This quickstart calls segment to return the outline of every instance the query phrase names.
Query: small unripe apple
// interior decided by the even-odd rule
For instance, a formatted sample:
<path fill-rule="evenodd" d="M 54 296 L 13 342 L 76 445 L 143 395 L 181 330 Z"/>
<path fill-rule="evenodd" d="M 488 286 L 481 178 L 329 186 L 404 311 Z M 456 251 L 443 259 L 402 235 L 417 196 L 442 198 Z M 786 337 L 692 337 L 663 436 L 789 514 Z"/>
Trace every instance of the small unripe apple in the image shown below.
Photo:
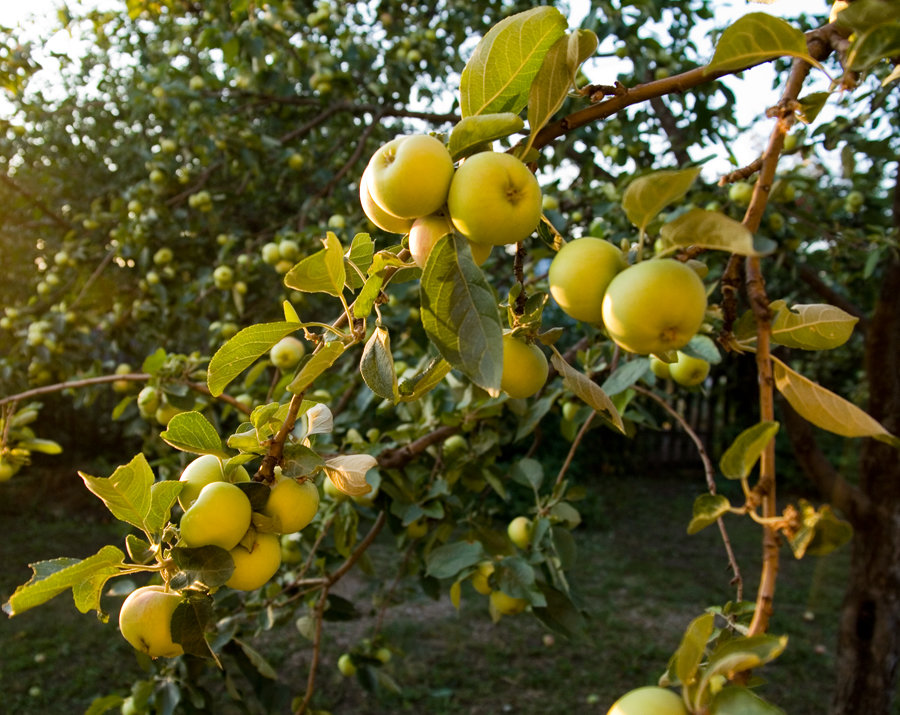
<path fill-rule="evenodd" d="M 533 523 L 528 517 L 522 516 L 517 516 L 509 523 L 507 531 L 510 540 L 520 549 L 527 549 L 531 544 L 531 540 L 533 528 Z"/>
<path fill-rule="evenodd" d="M 174 255 L 172 250 L 167 247 L 159 248 L 154 254 L 153 259 L 154 265 L 161 266 L 170 263 L 173 259 Z"/>
<path fill-rule="evenodd" d="M 495 569 L 493 562 L 486 560 L 478 563 L 476 570 L 471 577 L 473 586 L 477 592 L 483 595 L 489 595 L 493 590 L 489 583 L 489 577 L 494 573 Z"/>
<path fill-rule="evenodd" d="M 493 590 L 490 594 L 490 604 L 497 613 L 501 615 L 514 615 L 523 612 L 528 604 L 526 600 L 513 597 L 499 590 Z"/>
<path fill-rule="evenodd" d="M 702 384 L 710 372 L 710 365 L 706 360 L 688 355 L 678 350 L 677 355 L 677 361 L 669 365 L 669 369 L 672 380 L 683 386 L 694 386 Z"/>
<path fill-rule="evenodd" d="M 277 264 L 281 259 L 280 249 L 278 243 L 270 242 L 263 245 L 261 249 L 261 257 L 266 264 L 273 265 Z"/>
<path fill-rule="evenodd" d="M 351 657 L 348 653 L 344 653 L 338 658 L 337 666 L 340 673 L 345 677 L 351 677 L 356 674 L 356 667 Z"/>
<path fill-rule="evenodd" d="M 655 356 L 651 355 L 650 358 L 650 368 L 652 372 L 657 378 L 664 379 L 671 379 L 670 364 L 662 360 Z"/>
<path fill-rule="evenodd" d="M 292 153 L 288 158 L 288 164 L 289 168 L 295 171 L 299 171 L 304 167 L 305 163 L 305 159 L 301 154 L 297 153 Z"/>
<path fill-rule="evenodd" d="M 226 265 L 221 265 L 216 267 L 213 273 L 213 280 L 216 288 L 224 290 L 230 289 L 233 285 L 234 273 L 232 268 Z"/>
<path fill-rule="evenodd" d="M 500 388 L 512 398 L 524 399 L 537 393 L 546 382 L 548 374 L 548 365 L 546 357 L 539 347 L 533 343 L 528 343 L 508 334 L 503 336 L 503 362 L 501 383 Z"/>
<path fill-rule="evenodd" d="M 270 351 L 270 359 L 275 366 L 282 370 L 290 369 L 296 366 L 305 353 L 305 347 L 302 341 L 292 336 L 286 336 L 273 346 Z"/>
<path fill-rule="evenodd" d="M 289 261 L 296 261 L 300 254 L 300 247 L 298 243 L 292 239 L 283 239 L 278 245 L 278 247 L 280 258 Z"/>
<path fill-rule="evenodd" d="M 737 204 L 741 206 L 745 206 L 749 204 L 753 194 L 753 185 L 747 182 L 741 181 L 733 183 L 729 189 L 729 199 Z"/>

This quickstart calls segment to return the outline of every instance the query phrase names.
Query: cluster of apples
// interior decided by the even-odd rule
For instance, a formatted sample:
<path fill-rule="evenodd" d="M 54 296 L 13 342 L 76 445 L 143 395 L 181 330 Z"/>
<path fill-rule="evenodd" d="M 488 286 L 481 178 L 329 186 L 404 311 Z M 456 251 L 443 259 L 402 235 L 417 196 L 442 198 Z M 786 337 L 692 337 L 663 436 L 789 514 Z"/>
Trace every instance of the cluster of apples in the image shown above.
<path fill-rule="evenodd" d="M 514 615 L 523 612 L 529 604 L 525 599 L 512 596 L 492 586 L 490 580 L 495 571 L 495 564 L 490 560 L 485 560 L 478 563 L 470 578 L 474 589 L 480 594 L 488 596 L 490 609 L 496 616 Z M 507 533 L 510 540 L 516 547 L 522 550 L 528 550 L 531 546 L 533 531 L 533 521 L 527 517 L 521 515 L 516 517 L 508 524 Z"/>
<path fill-rule="evenodd" d="M 467 158 L 456 167 L 447 147 L 434 136 L 418 134 L 400 136 L 380 147 L 372 156 L 360 181 L 359 191 L 362 208 L 372 223 L 387 232 L 409 236 L 409 249 L 415 262 L 422 268 L 436 241 L 454 231 L 466 237 L 476 263 L 480 265 L 487 259 L 493 246 L 517 243 L 531 234 L 539 224 L 542 207 L 542 194 L 536 178 L 524 163 L 510 154 L 487 151 L 477 153 Z"/>
<path fill-rule="evenodd" d="M 183 486 L 178 498 L 183 511 L 179 528 L 181 545 L 190 548 L 217 546 L 228 551 L 234 563 L 234 571 L 224 585 L 234 589 L 246 591 L 258 589 L 274 576 L 281 565 L 282 553 L 281 535 L 299 532 L 312 521 L 319 507 L 319 492 L 313 480 L 299 481 L 281 474 L 278 469 L 267 500 L 260 513 L 255 514 L 248 496 L 237 484 L 251 479 L 243 465 L 227 470 L 221 459 L 214 455 L 203 455 L 187 465 L 180 477 Z M 183 654 L 182 647 L 171 639 L 171 616 L 182 601 L 181 595 L 160 585 L 150 585 L 136 589 L 125 600 L 120 611 L 119 622 L 121 633 L 131 645 L 152 657 L 172 657 Z"/>
<path fill-rule="evenodd" d="M 674 259 L 654 258 L 629 266 L 620 250 L 608 241 L 594 237 L 584 237 L 567 243 L 557 254 L 551 263 L 548 274 L 550 293 L 563 311 L 576 320 L 604 326 L 612 340 L 627 351 L 644 355 L 660 355 L 683 348 L 699 330 L 705 317 L 707 300 L 705 288 L 699 274 L 688 265 Z M 684 374 L 690 373 L 696 381 L 696 365 L 685 359 Z M 683 372 L 672 363 L 669 372 L 674 379 Z"/>

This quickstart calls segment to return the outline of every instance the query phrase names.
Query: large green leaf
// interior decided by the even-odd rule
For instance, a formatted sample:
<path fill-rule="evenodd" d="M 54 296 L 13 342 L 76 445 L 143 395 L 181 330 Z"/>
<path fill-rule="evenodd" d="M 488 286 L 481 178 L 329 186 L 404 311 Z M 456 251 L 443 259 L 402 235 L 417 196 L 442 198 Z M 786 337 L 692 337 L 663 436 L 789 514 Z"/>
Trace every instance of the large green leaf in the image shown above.
<path fill-rule="evenodd" d="M 581 29 L 558 39 L 546 55 L 529 93 L 527 114 L 530 132 L 528 141 L 520 155 L 526 155 L 538 132 L 562 106 L 570 90 L 575 86 L 576 74 L 581 64 L 593 55 L 599 43 L 596 34 L 590 30 Z"/>
<path fill-rule="evenodd" d="M 705 652 L 706 646 L 714 630 L 714 614 L 706 613 L 694 619 L 686 629 L 679 646 L 674 655 L 671 670 L 682 684 L 690 685 L 694 680 Z"/>
<path fill-rule="evenodd" d="M 803 59 L 815 66 L 820 67 L 819 63 L 809 56 L 804 33 L 781 19 L 764 13 L 756 12 L 743 16 L 723 32 L 718 42 L 712 60 L 705 69 L 706 73 L 737 71 L 781 56 L 791 56 Z"/>
<path fill-rule="evenodd" d="M 79 472 L 87 488 L 102 500 L 113 515 L 119 520 L 130 524 L 146 532 L 152 533 L 153 529 L 148 527 L 147 518 L 151 511 L 152 503 L 151 489 L 154 482 L 154 474 L 145 457 L 142 453 L 135 456 L 128 464 L 117 467 L 109 478 L 98 478 Z"/>
<path fill-rule="evenodd" d="M 346 281 L 346 269 L 344 263 L 343 249 L 338 238 L 334 233 L 329 231 L 323 240 L 324 248 L 302 260 L 285 275 L 284 284 L 289 288 L 303 292 L 323 292 L 337 297 L 341 295 Z"/>
<path fill-rule="evenodd" d="M 515 113 L 507 112 L 503 113 L 483 114 L 464 118 L 454 126 L 449 139 L 448 148 L 454 160 L 458 160 L 478 151 L 484 145 L 497 139 L 503 138 L 520 131 L 524 128 L 524 120 Z"/>
<path fill-rule="evenodd" d="M 889 23 L 882 24 L 871 28 L 856 38 L 848 53 L 845 65 L 848 70 L 857 71 L 864 71 L 883 59 L 894 57 L 900 55 L 900 19 Z"/>
<path fill-rule="evenodd" d="M 42 604 L 70 588 L 81 588 L 76 604 L 84 612 L 95 605 L 94 597 L 89 594 L 95 593 L 98 582 L 103 583 L 123 565 L 125 556 L 121 550 L 113 546 L 107 545 L 94 555 L 82 560 L 67 558 L 62 558 L 30 564 L 34 574 L 29 582 L 18 587 L 3 609 L 9 616 L 17 615 L 29 609 Z"/>
<path fill-rule="evenodd" d="M 207 381 L 207 386 L 213 396 L 220 396 L 224 390 L 240 373 L 273 347 L 281 339 L 299 329 L 299 324 L 287 322 L 254 324 L 241 330 L 217 350 L 209 363 Z"/>
<path fill-rule="evenodd" d="M 440 579 L 455 577 L 460 572 L 467 568 L 473 566 L 486 557 L 484 549 L 480 541 L 470 542 L 459 541 L 443 545 L 436 548 L 429 553 L 426 559 L 427 575 Z"/>
<path fill-rule="evenodd" d="M 851 30 L 859 35 L 863 34 L 879 25 L 900 19 L 900 5 L 894 0 L 856 0 L 838 13 L 835 22 L 841 28 Z"/>
<path fill-rule="evenodd" d="M 227 453 L 223 450 L 221 440 L 215 428 L 204 415 L 195 411 L 176 414 L 169 422 L 166 430 L 161 433 L 160 437 L 171 446 L 179 450 L 200 455 L 212 454 L 222 457 L 228 457 Z"/>
<path fill-rule="evenodd" d="M 481 271 L 475 264 L 466 240 L 458 236 L 451 234 L 438 240 L 428 258 L 422 275 L 420 287 L 422 323 L 428 336 L 441 354 L 448 362 L 493 396 L 498 396 L 502 369 L 502 328 L 495 296 Z"/>
<path fill-rule="evenodd" d="M 661 227 L 660 236 L 665 246 L 685 246 L 692 245 L 712 249 L 722 250 L 745 256 L 763 256 L 773 252 L 778 247 L 775 242 L 762 237 L 756 237 L 741 223 L 719 212 L 696 208 L 689 211 Z"/>
<path fill-rule="evenodd" d="M 779 423 L 772 421 L 762 421 L 742 431 L 721 457 L 719 466 L 724 476 L 730 479 L 743 479 L 747 478 L 763 451 L 779 430 Z"/>
<path fill-rule="evenodd" d="M 631 182 L 623 194 L 622 206 L 629 220 L 637 227 L 642 230 L 668 205 L 684 196 L 699 174 L 701 168 L 695 167 L 683 170 L 663 170 L 642 176 Z"/>
<path fill-rule="evenodd" d="M 845 437 L 871 437 L 900 447 L 900 439 L 888 432 L 880 423 L 858 407 L 793 370 L 777 358 L 772 357 L 775 386 L 797 412 L 808 421 L 823 429 Z"/>
<path fill-rule="evenodd" d="M 419 399 L 428 392 L 436 387 L 446 376 L 451 371 L 452 367 L 444 358 L 434 358 L 424 369 L 418 372 L 411 378 L 407 379 L 399 384 L 400 401 L 414 401 Z"/>
<path fill-rule="evenodd" d="M 493 26 L 479 43 L 464 69 L 460 81 L 460 107 L 463 118 L 481 114 L 507 112 L 518 113 L 526 105 L 530 87 L 549 49 L 565 32 L 567 25 L 565 17 L 557 8 L 543 6 L 510 16 Z"/>

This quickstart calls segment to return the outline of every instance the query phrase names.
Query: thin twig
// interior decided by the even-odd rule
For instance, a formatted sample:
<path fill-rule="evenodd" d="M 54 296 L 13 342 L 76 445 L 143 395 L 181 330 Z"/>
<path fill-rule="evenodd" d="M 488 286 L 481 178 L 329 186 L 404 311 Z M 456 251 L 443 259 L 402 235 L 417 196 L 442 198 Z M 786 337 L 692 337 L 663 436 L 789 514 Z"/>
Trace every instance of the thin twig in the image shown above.
<path fill-rule="evenodd" d="M 587 417 L 573 441 L 565 460 L 557 475 L 554 486 L 554 490 L 560 485 L 574 458 L 576 451 L 597 414 L 596 410 L 592 410 L 591 414 Z"/>

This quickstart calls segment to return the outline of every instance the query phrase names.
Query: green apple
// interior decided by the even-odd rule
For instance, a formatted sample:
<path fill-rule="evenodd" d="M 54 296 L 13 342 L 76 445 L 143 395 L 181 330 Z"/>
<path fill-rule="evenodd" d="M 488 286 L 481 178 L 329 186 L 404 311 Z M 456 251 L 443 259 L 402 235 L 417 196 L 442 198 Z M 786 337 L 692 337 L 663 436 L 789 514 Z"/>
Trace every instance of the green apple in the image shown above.
<path fill-rule="evenodd" d="M 677 361 L 669 366 L 669 370 L 672 380 L 683 386 L 693 386 L 700 385 L 706 378 L 710 371 L 710 365 L 706 360 L 688 355 L 680 351 L 677 351 Z"/>
<path fill-rule="evenodd" d="M 263 512 L 272 518 L 277 532 L 281 534 L 288 534 L 302 530 L 311 522 L 318 510 L 319 504 L 319 493 L 315 483 L 311 480 L 299 482 L 292 478 L 283 476 L 279 476 L 271 490 Z"/>
<path fill-rule="evenodd" d="M 409 249 L 414 261 L 420 268 L 424 268 L 426 261 L 434 246 L 440 238 L 453 232 L 453 226 L 448 218 L 441 212 L 416 219 L 409 230 Z M 492 244 L 480 244 L 469 241 L 469 246 L 476 265 L 482 265 L 491 254 Z"/>
<path fill-rule="evenodd" d="M 356 674 L 356 667 L 349 653 L 344 653 L 338 658 L 337 666 L 340 673 L 345 677 L 351 677 Z"/>
<path fill-rule="evenodd" d="M 606 715 L 688 715 L 688 711 L 682 700 L 677 694 L 670 690 L 656 686 L 645 686 L 631 691 L 627 693 L 614 703 Z"/>
<path fill-rule="evenodd" d="M 424 537 L 428 531 L 428 526 L 426 518 L 419 518 L 408 525 L 406 529 L 408 536 L 412 539 L 418 539 Z"/>
<path fill-rule="evenodd" d="M 752 198 L 754 188 L 752 184 L 743 181 L 739 181 L 732 184 L 729 189 L 729 199 L 737 204 L 741 206 L 749 205 Z"/>
<path fill-rule="evenodd" d="M 662 379 L 671 379 L 672 375 L 671 374 L 670 364 L 651 354 L 650 359 L 650 369 L 657 378 Z"/>
<path fill-rule="evenodd" d="M 112 385 L 114 391 L 118 393 L 124 393 L 129 391 L 132 387 L 131 381 L 125 380 L 115 380 Z M 115 373 L 117 375 L 125 375 L 133 372 L 131 364 L 122 363 L 116 366 Z"/>
<path fill-rule="evenodd" d="M 349 496 L 342 491 L 332 482 L 330 478 L 325 478 L 323 482 L 323 491 L 325 495 L 338 502 L 346 500 Z"/>
<path fill-rule="evenodd" d="M 374 657 L 382 663 L 384 664 L 389 663 L 392 657 L 392 653 L 391 650 L 385 647 L 383 647 L 376 650 Z"/>
<path fill-rule="evenodd" d="M 528 517 L 522 516 L 517 516 L 508 524 L 507 532 L 510 539 L 517 547 L 524 550 L 528 548 L 531 544 L 533 525 L 532 521 Z"/>
<path fill-rule="evenodd" d="M 493 562 L 489 560 L 485 560 L 478 563 L 476 570 L 472 575 L 472 584 L 476 591 L 483 595 L 487 595 L 491 594 L 493 590 L 490 585 L 489 581 L 489 577 L 494 573 L 495 569 Z"/>
<path fill-rule="evenodd" d="M 6 482 L 14 476 L 18 472 L 20 465 L 13 463 L 3 456 L 0 456 L 0 483 Z"/>
<path fill-rule="evenodd" d="M 193 548 L 210 545 L 215 545 L 228 550 L 233 549 L 242 539 L 251 523 L 251 507 L 249 499 L 240 488 L 230 483 L 222 481 L 208 484 L 202 488 L 196 500 L 182 516 L 180 527 L 181 536 L 186 546 Z"/>
<path fill-rule="evenodd" d="M 119 615 L 119 628 L 124 638 L 136 649 L 152 657 L 175 657 L 183 654 L 183 647 L 172 640 L 171 621 L 174 611 L 183 600 L 180 594 L 168 591 L 164 585 L 149 585 L 137 589 L 131 592 L 122 604 Z"/>
<path fill-rule="evenodd" d="M 649 259 L 630 267 L 615 276 L 608 286 L 602 305 L 603 322 L 611 338 L 623 349 L 640 354 L 661 353 L 683 347 L 696 334 L 704 319 L 707 303 L 705 288 L 697 273 L 685 264 L 673 259 Z"/>
<path fill-rule="evenodd" d="M 367 185 L 372 198 L 382 209 L 395 216 L 408 219 L 424 216 L 435 212 L 445 203 L 454 172 L 453 161 L 449 152 L 442 142 L 429 135 L 419 134 L 398 137 L 379 148 L 372 157 L 367 167 Z"/>
<path fill-rule="evenodd" d="M 542 202 L 541 191 L 536 178 L 523 162 L 507 153 L 482 152 L 469 157 L 459 168 L 453 178 L 447 198 L 448 208 L 454 226 L 472 242 L 493 245 L 503 245 L 522 241 L 535 230 L 540 220 Z"/>
<path fill-rule="evenodd" d="M 277 244 L 279 253 L 281 259 L 291 261 L 296 261 L 300 255 L 300 247 L 298 243 L 292 239 L 283 239 Z"/>
<path fill-rule="evenodd" d="M 305 159 L 301 154 L 297 153 L 292 153 L 288 158 L 288 165 L 290 169 L 297 171 L 301 170 L 305 164 Z"/>
<path fill-rule="evenodd" d="M 499 615 L 514 615 L 523 612 L 528 605 L 526 600 L 513 597 L 499 590 L 493 590 L 490 594 L 490 604 L 492 609 Z"/>
<path fill-rule="evenodd" d="M 226 265 L 218 265 L 213 272 L 213 279 L 215 287 L 222 290 L 228 290 L 233 286 L 234 274 L 233 269 Z"/>
<path fill-rule="evenodd" d="M 303 561 L 304 555 L 301 545 L 301 537 L 291 534 L 286 534 L 280 537 L 281 559 L 282 563 L 290 565 L 301 563 Z"/>
<path fill-rule="evenodd" d="M 620 249 L 604 239 L 592 237 L 584 237 L 565 244 L 552 260 L 548 273 L 549 290 L 553 298 L 565 313 L 576 320 L 597 324 L 602 321 L 602 303 L 607 287 L 614 277 L 628 266 Z"/>
<path fill-rule="evenodd" d="M 246 591 L 254 590 L 264 585 L 276 574 L 281 563 L 281 543 L 278 535 L 267 533 L 257 533 L 252 545 L 249 549 L 239 544 L 229 551 L 234 563 L 234 570 L 230 578 L 226 581 L 225 585 L 233 589 Z"/>
<path fill-rule="evenodd" d="M 292 336 L 286 336 L 273 346 L 270 351 L 270 359 L 275 366 L 282 370 L 290 369 L 296 366 L 305 353 L 305 347 L 302 341 Z"/>
<path fill-rule="evenodd" d="M 169 422 L 176 415 L 185 411 L 167 402 L 162 402 L 154 413 L 155 420 L 162 426 L 167 426 Z"/>
<path fill-rule="evenodd" d="M 261 249 L 261 256 L 265 264 L 273 265 L 277 264 L 281 259 L 280 250 L 278 244 L 274 242 L 270 242 L 263 245 Z"/>
<path fill-rule="evenodd" d="M 179 503 L 184 510 L 189 509 L 197 499 L 203 487 L 214 482 L 225 481 L 224 469 L 220 458 L 214 455 L 203 455 L 190 462 L 181 473 L 179 480 L 184 485 L 178 497 Z"/>
<path fill-rule="evenodd" d="M 401 235 L 408 233 L 413 223 L 413 219 L 401 218 L 393 215 L 386 211 L 377 204 L 372 197 L 368 187 L 369 170 L 367 166 L 361 178 L 359 186 L 359 198 L 364 213 L 373 224 L 384 231 Z"/>
<path fill-rule="evenodd" d="M 527 398 L 537 393 L 546 382 L 548 374 L 548 363 L 545 355 L 536 344 L 523 341 L 506 333 L 503 337 L 503 364 L 501 382 L 501 389 L 513 398 Z"/>

